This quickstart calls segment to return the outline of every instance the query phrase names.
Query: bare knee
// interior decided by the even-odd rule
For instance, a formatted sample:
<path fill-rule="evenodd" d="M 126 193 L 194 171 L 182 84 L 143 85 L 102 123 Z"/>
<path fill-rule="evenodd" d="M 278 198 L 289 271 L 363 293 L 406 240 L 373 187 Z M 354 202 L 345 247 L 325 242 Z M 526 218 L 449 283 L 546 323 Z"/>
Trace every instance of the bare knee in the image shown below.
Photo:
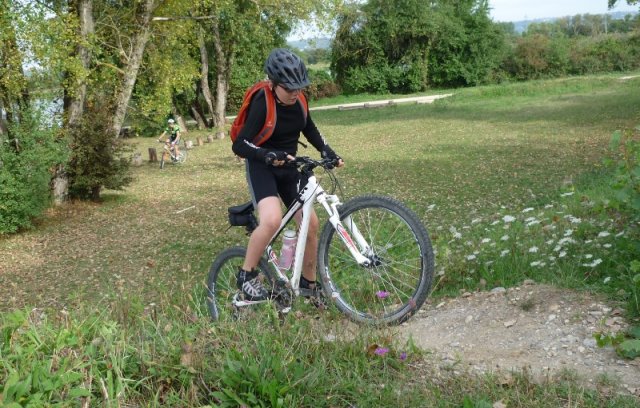
<path fill-rule="evenodd" d="M 259 224 L 259 228 L 264 231 L 273 234 L 280 226 L 282 216 L 280 206 L 280 200 L 276 197 L 267 197 L 258 202 Z"/>
<path fill-rule="evenodd" d="M 278 214 L 274 214 L 270 213 L 261 215 L 259 223 L 259 227 L 265 231 L 269 231 L 271 233 L 275 233 L 279 226 L 280 226 L 281 218 Z"/>

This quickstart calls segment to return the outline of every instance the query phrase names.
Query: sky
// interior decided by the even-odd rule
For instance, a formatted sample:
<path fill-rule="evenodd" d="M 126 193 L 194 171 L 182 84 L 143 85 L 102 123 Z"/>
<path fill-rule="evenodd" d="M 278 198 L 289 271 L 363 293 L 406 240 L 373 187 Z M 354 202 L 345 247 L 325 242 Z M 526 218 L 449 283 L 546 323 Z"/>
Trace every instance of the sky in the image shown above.
<path fill-rule="evenodd" d="M 571 16 L 578 14 L 602 14 L 607 12 L 607 0 L 489 0 L 493 20 L 503 22 L 542 18 Z M 625 0 L 618 0 L 618 5 L 610 11 L 640 11 L 640 5 L 631 6 L 627 4 Z"/>

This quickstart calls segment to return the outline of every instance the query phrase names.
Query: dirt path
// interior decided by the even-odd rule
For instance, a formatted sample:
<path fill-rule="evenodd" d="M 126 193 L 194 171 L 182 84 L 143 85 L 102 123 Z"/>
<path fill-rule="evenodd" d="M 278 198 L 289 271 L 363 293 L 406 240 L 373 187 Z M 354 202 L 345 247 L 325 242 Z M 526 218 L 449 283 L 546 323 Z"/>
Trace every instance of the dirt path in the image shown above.
<path fill-rule="evenodd" d="M 571 375 L 595 387 L 618 386 L 631 393 L 640 396 L 640 358 L 630 361 L 619 358 L 612 348 L 598 348 L 593 335 L 597 331 L 613 332 L 627 329 L 627 325 L 622 316 L 622 310 L 591 295 L 535 284 L 529 282 L 521 287 L 509 289 L 497 288 L 491 291 L 469 294 L 423 306 L 422 310 L 400 328 L 403 335 L 412 337 L 417 346 L 435 353 L 444 365 L 477 372 L 500 371 L 507 373 L 512 369 L 528 369 L 535 375 Z"/>

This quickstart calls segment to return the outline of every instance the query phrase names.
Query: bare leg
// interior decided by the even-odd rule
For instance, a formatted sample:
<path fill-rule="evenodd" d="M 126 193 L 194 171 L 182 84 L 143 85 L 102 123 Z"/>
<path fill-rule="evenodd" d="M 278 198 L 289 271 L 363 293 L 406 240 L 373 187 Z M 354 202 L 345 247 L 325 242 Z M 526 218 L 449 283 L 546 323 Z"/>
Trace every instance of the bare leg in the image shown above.
<path fill-rule="evenodd" d="M 318 239 L 319 221 L 314 209 L 311 209 L 311 216 L 304 255 L 303 268 L 302 274 L 308 281 L 315 282 L 316 278 L 318 243 Z M 302 218 L 302 209 L 295 214 L 296 222 L 300 225 Z"/>
<path fill-rule="evenodd" d="M 256 267 L 269 241 L 280 225 L 282 215 L 280 199 L 272 196 L 264 198 L 258 203 L 259 225 L 252 233 L 248 243 L 247 252 L 243 266 L 244 271 L 250 271 Z"/>

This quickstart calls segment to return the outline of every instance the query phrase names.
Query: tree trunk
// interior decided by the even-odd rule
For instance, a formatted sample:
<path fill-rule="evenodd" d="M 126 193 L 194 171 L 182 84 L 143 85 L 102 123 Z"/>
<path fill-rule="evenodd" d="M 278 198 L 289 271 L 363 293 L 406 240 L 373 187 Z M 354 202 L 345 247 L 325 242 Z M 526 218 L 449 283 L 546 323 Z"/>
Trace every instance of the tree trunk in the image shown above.
<path fill-rule="evenodd" d="M 129 57 L 129 61 L 127 65 L 124 69 L 124 74 L 120 88 L 116 95 L 115 106 L 115 112 L 112 125 L 112 135 L 114 139 L 119 138 L 121 128 L 125 118 L 129 102 L 136 80 L 139 69 L 142 63 L 144 51 L 150 35 L 150 30 L 151 16 L 157 6 L 156 0 L 145 0 L 142 14 L 139 19 L 139 23 L 140 29 L 132 41 L 132 45 L 133 52 Z"/>
<path fill-rule="evenodd" d="M 212 100 L 213 100 L 212 94 L 209 85 L 209 70 L 208 53 L 206 47 L 204 36 L 204 31 L 200 24 L 198 27 L 198 39 L 200 52 L 201 64 L 201 70 L 200 85 L 208 110 L 208 116 L 213 122 L 214 113 L 213 104 Z M 209 119 L 206 123 L 210 123 Z"/>
<path fill-rule="evenodd" d="M 88 43 L 90 37 L 95 31 L 95 26 L 93 18 L 93 0 L 77 0 L 79 1 L 70 3 L 73 12 L 77 14 L 80 26 L 80 35 L 82 42 L 77 46 L 76 55 L 80 62 L 84 72 L 88 72 L 89 68 L 91 55 L 89 50 L 84 44 Z M 75 76 L 75 87 L 73 96 L 69 96 L 65 90 L 64 106 L 66 113 L 67 129 L 77 125 L 80 121 L 84 113 L 85 104 L 87 89 L 87 84 L 85 78 L 81 76 Z M 53 187 L 52 191 L 55 205 L 61 205 L 68 199 L 68 190 L 69 182 L 68 175 L 63 164 L 59 164 L 55 169 L 53 177 Z"/>
<path fill-rule="evenodd" d="M 16 34 L 13 23 L 7 16 L 9 15 L 0 13 L 0 23 L 3 27 L 0 37 L 0 79 L 0 98 L 6 116 L 5 119 L 8 124 L 20 122 L 22 109 L 27 108 L 29 103 L 29 96 L 26 77 L 24 73 L 22 53 L 18 45 Z M 0 9 L 8 7 L 4 2 L 0 2 Z"/>
<path fill-rule="evenodd" d="M 0 98 L 0 136 L 3 136 L 8 134 L 8 130 L 7 128 L 6 121 L 4 118 L 4 112 L 5 114 L 2 98 Z"/>
<path fill-rule="evenodd" d="M 214 38 L 214 44 L 216 53 L 217 71 L 216 102 L 215 106 L 214 121 L 213 125 L 216 129 L 216 137 L 220 139 L 224 137 L 225 114 L 226 108 L 226 103 L 228 91 L 228 82 L 227 77 L 228 73 L 228 69 L 230 65 L 227 56 L 223 50 L 218 21 L 217 19 L 212 19 L 212 30 Z"/>
<path fill-rule="evenodd" d="M 199 111 L 195 100 L 190 107 L 191 115 L 195 121 L 196 121 L 198 130 L 203 130 L 206 128 L 206 124 L 202 116 Z"/>
<path fill-rule="evenodd" d="M 82 44 L 89 42 L 89 37 L 95 32 L 95 27 L 92 12 L 92 0 L 79 0 L 74 6 L 78 8 L 75 11 L 79 17 L 80 27 L 80 35 L 82 39 L 82 43 L 77 48 L 76 52 L 79 60 L 84 71 L 88 71 L 91 57 L 89 49 Z M 68 106 L 67 119 L 69 127 L 77 124 L 84 112 L 84 106 L 86 97 L 87 87 L 86 80 L 82 77 L 75 77 L 75 93 Z"/>

